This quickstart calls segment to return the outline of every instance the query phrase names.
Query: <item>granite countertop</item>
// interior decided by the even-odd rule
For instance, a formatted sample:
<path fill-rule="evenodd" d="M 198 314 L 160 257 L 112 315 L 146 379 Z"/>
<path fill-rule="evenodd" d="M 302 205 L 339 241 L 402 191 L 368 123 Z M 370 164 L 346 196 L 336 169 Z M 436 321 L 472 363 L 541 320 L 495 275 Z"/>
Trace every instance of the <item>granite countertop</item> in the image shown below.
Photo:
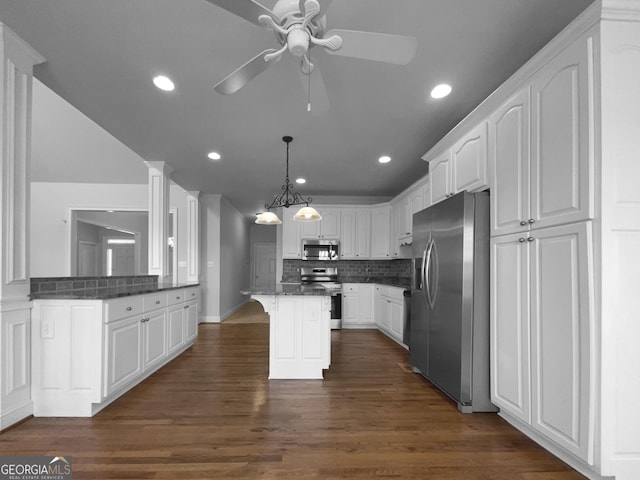
<path fill-rule="evenodd" d="M 336 292 L 341 293 L 341 287 L 337 288 L 326 288 L 319 286 L 313 286 L 297 284 L 287 284 L 276 285 L 275 289 L 265 290 L 244 290 L 240 292 L 244 295 L 283 295 L 318 296 L 329 296 Z"/>
<path fill-rule="evenodd" d="M 88 288 L 72 290 L 30 293 L 31 300 L 46 299 L 74 299 L 97 300 L 103 300 L 121 297 L 161 292 L 200 285 L 198 283 L 185 283 L 181 284 L 137 284 L 117 286 Z"/>
<path fill-rule="evenodd" d="M 378 284 L 397 287 L 407 289 L 411 287 L 411 281 L 409 278 L 395 277 L 370 277 L 352 276 L 347 277 L 342 277 L 341 279 L 342 283 L 367 283 Z"/>

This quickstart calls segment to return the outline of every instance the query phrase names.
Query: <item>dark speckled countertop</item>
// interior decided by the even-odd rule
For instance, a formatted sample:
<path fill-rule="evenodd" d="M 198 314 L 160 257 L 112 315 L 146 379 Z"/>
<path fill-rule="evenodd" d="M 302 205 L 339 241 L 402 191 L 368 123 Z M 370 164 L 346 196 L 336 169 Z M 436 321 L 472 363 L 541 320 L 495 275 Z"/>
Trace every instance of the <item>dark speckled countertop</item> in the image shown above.
<path fill-rule="evenodd" d="M 47 299 L 74 299 L 97 300 L 102 300 L 135 295 L 138 295 L 173 290 L 187 287 L 198 286 L 200 283 L 184 283 L 182 284 L 137 284 L 116 286 L 87 288 L 73 290 L 31 293 L 30 300 Z"/>
<path fill-rule="evenodd" d="M 319 286 L 314 286 L 291 283 L 291 284 L 286 283 L 275 286 L 275 289 L 265 290 L 254 290 L 240 291 L 244 295 L 283 295 L 320 296 L 327 296 L 341 292 L 341 287 L 335 288 L 326 288 Z"/>

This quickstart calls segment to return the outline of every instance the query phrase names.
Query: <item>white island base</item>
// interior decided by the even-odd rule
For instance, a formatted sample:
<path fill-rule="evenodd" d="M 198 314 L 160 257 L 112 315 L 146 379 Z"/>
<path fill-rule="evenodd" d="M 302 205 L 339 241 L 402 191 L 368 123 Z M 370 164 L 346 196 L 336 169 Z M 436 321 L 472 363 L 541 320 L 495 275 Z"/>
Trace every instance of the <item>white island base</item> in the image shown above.
<path fill-rule="evenodd" d="M 260 302 L 270 317 L 269 374 L 269 379 L 323 379 L 323 370 L 330 368 L 331 351 L 330 296 L 252 294 L 253 299 Z"/>

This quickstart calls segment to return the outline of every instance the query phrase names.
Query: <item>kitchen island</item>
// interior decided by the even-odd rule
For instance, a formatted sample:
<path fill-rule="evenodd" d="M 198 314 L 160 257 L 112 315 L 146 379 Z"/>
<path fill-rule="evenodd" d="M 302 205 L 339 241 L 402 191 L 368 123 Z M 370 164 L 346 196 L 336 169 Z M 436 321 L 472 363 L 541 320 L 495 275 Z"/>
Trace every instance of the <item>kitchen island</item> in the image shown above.
<path fill-rule="evenodd" d="M 263 307 L 270 317 L 269 366 L 269 379 L 323 379 L 323 370 L 329 369 L 331 354 L 330 300 L 332 291 L 324 288 L 309 288 L 299 285 L 280 285 L 273 290 L 267 291 L 243 291 L 242 293 L 261 303 Z"/>

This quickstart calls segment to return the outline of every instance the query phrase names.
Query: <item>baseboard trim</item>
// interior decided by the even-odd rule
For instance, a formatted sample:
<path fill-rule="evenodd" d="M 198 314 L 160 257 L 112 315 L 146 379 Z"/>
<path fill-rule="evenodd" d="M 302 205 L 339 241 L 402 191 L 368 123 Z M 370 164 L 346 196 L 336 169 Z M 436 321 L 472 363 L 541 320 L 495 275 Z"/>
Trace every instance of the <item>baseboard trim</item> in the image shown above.
<path fill-rule="evenodd" d="M 3 431 L 23 421 L 29 417 L 33 415 L 33 402 L 29 401 L 29 402 L 25 404 L 15 408 L 7 412 L 3 412 L 0 416 L 0 431 Z"/>
<path fill-rule="evenodd" d="M 244 300 L 239 304 L 234 307 L 228 311 L 220 317 L 223 321 L 234 313 L 241 309 L 243 307 L 252 300 L 248 296 L 248 298 Z"/>
<path fill-rule="evenodd" d="M 199 319 L 199 323 L 219 323 L 221 322 L 220 317 L 221 316 L 201 316 Z"/>

